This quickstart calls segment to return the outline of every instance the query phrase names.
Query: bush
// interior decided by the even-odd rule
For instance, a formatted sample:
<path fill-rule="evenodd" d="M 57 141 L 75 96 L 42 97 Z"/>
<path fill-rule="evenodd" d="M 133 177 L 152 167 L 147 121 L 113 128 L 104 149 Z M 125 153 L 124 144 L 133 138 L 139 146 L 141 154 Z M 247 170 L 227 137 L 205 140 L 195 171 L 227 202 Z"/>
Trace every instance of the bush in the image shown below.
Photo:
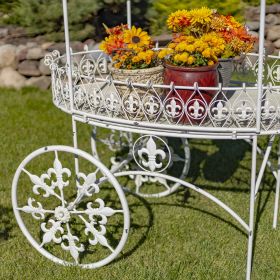
<path fill-rule="evenodd" d="M 70 35 L 72 40 L 84 40 L 88 38 L 98 38 L 100 39 L 104 37 L 104 29 L 102 25 L 104 23 L 111 26 L 126 22 L 126 0 L 102 0 L 98 1 L 86 0 L 68 0 L 69 12 L 69 23 Z M 33 36 L 40 35 L 46 35 L 47 39 L 56 41 L 60 41 L 64 39 L 63 28 L 63 14 L 61 1 L 55 0 L 7 0 L 9 1 L 0 0 L 0 2 L 7 11 L 10 7 L 10 15 L 6 23 L 25 27 L 28 33 Z M 134 0 L 132 7 L 134 21 L 145 25 L 145 15 L 148 4 L 148 1 Z"/>
<path fill-rule="evenodd" d="M 102 24 L 105 23 L 109 27 L 115 26 L 121 23 L 127 23 L 126 10 L 126 0 L 103 0 L 104 4 L 102 8 L 98 13 L 98 15 L 95 19 L 96 35 L 98 39 L 103 39 L 105 35 L 104 29 Z M 144 27 L 144 29 L 148 29 L 149 23 L 145 16 L 146 12 L 149 7 L 149 0 L 132 0 L 131 9 L 132 7 L 132 15 L 133 15 L 132 19 L 134 25 Z"/>
<path fill-rule="evenodd" d="M 151 0 L 151 6 L 147 14 L 147 18 L 151 21 L 151 33 L 155 34 L 159 34 L 166 30 L 166 21 L 169 14 L 179 9 L 186 9 L 199 8 L 202 6 L 208 6 L 206 7 L 217 9 L 220 13 L 225 14 L 230 14 L 237 17 L 238 19 L 242 19 L 242 11 L 244 6 L 240 0 L 222 0 L 224 1 L 216 0 L 199 0 L 201 1 L 193 0 Z"/>
<path fill-rule="evenodd" d="M 18 4 L 14 8 L 10 17 L 7 23 L 15 24 L 26 28 L 28 32 L 33 35 L 47 34 L 50 39 L 59 40 L 63 39 L 63 14 L 61 1 L 53 0 L 18 0 Z M 93 25 L 88 24 L 96 15 L 102 4 L 100 1 L 84 0 L 69 0 L 69 27 L 72 40 L 82 40 L 86 38 L 91 37 L 94 31 Z"/>
<path fill-rule="evenodd" d="M 260 4 L 260 0 L 243 0 L 244 2 L 250 5 L 255 6 L 259 6 Z M 279 0 L 267 0 L 266 3 L 266 5 L 269 5 L 279 3 Z"/>
<path fill-rule="evenodd" d="M 15 5 L 16 3 L 17 5 L 18 0 L 0 0 L 0 12 L 5 14 L 10 12 L 11 10 Z"/>

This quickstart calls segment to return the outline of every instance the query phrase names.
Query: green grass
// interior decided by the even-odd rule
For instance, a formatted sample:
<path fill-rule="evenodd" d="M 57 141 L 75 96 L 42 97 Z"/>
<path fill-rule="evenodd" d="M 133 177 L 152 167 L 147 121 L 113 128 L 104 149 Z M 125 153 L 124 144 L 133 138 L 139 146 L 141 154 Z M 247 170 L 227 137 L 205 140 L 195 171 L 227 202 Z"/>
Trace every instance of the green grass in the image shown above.
<path fill-rule="evenodd" d="M 127 193 L 131 214 L 131 229 L 128 241 L 121 255 L 113 263 L 96 270 L 83 270 L 76 267 L 65 267 L 55 264 L 41 256 L 27 241 L 18 227 L 14 218 L 10 199 L 11 183 L 17 167 L 26 155 L 42 146 L 55 144 L 72 145 L 70 116 L 61 112 L 52 105 L 50 93 L 31 89 L 19 91 L 1 89 L 0 94 L 0 126 L 1 136 L 0 147 L 1 151 L 0 162 L 0 279 L 102 279 L 144 279 L 169 279 L 224 279 L 228 280 L 245 279 L 247 240 L 245 232 L 229 215 L 210 201 L 194 192 L 181 190 L 172 196 L 158 199 L 141 199 Z M 211 141 L 191 140 L 192 165 L 187 180 L 203 188 L 227 203 L 242 217 L 247 221 L 249 208 L 250 148 L 244 141 Z M 256 231 L 256 244 L 254 254 L 253 279 L 280 279 L 280 230 L 272 230 L 272 220 L 274 197 L 274 179 L 267 171 L 261 188 L 261 192 L 256 203 L 256 218 L 259 222 Z M 78 124 L 80 149 L 90 151 L 89 139 L 90 129 L 88 125 Z M 101 146 L 101 155 L 104 163 L 109 164 L 109 154 L 105 146 Z M 268 139 L 262 138 L 260 144 L 264 146 Z M 23 192 L 20 197 L 27 194 Z"/>

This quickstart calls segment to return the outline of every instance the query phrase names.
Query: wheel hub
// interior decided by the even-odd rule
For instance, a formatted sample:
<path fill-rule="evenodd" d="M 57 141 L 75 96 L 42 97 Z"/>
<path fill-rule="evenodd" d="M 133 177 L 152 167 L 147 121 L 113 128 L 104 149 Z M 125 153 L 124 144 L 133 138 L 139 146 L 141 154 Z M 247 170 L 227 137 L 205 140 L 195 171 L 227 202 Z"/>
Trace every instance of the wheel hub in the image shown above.
<path fill-rule="evenodd" d="M 70 212 L 65 208 L 61 206 L 60 206 L 55 209 L 55 218 L 60 221 L 64 223 L 65 223 L 69 222 L 70 218 Z"/>

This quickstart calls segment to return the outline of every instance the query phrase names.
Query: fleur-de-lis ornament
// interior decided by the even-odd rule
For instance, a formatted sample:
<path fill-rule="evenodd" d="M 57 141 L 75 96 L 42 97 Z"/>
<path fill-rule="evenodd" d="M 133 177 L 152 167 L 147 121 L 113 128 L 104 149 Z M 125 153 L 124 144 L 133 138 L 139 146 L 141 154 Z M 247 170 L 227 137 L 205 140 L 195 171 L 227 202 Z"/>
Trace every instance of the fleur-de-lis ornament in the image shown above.
<path fill-rule="evenodd" d="M 163 160 L 166 158 L 166 154 L 163 150 L 159 149 L 157 149 L 156 144 L 152 137 L 151 136 L 147 142 L 146 148 L 143 148 L 138 151 L 138 154 L 141 159 L 142 163 L 143 166 L 149 168 L 152 172 L 162 167 L 162 162 L 157 162 L 156 158 L 159 156 L 160 156 L 162 161 Z M 145 160 L 144 156 L 145 154 L 148 158 L 148 162 L 147 160 Z"/>
<path fill-rule="evenodd" d="M 196 99 L 191 107 L 190 105 L 188 110 L 190 113 L 190 115 L 196 119 L 200 118 L 202 117 L 204 112 L 205 112 L 205 108 L 201 106 L 200 105 L 198 101 Z"/>
<path fill-rule="evenodd" d="M 132 114 L 137 112 L 138 106 L 139 108 L 139 104 L 138 100 L 131 95 L 130 95 L 126 101 L 124 102 L 125 108 L 128 112 Z"/>
<path fill-rule="evenodd" d="M 181 106 L 177 104 L 176 100 L 173 97 L 170 102 L 170 104 L 166 105 L 166 111 L 169 116 L 173 117 L 173 118 L 178 116 L 179 115 L 180 115 Z"/>
<path fill-rule="evenodd" d="M 228 109 L 224 107 L 223 103 L 220 101 L 219 101 L 216 108 L 215 106 L 212 110 L 213 115 L 215 119 L 219 120 L 223 120 L 227 117 Z"/>

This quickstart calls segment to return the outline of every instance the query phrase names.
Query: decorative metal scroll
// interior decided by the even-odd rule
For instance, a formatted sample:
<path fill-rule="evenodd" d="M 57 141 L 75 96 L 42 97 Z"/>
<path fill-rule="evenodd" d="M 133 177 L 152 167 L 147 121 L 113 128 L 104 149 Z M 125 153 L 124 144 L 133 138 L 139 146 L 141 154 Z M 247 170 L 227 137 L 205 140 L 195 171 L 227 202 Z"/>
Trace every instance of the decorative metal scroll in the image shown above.
<path fill-rule="evenodd" d="M 117 118 L 131 121 L 153 123 L 161 125 L 172 125 L 196 127 L 231 128 L 252 128 L 256 126 L 257 89 L 256 85 L 258 66 L 258 55 L 248 55 L 241 61 L 236 62 L 232 85 L 240 90 L 225 90 L 221 87 L 211 92 L 212 98 L 210 102 L 205 99 L 205 90 L 200 89 L 198 85 L 194 85 L 193 89 L 188 89 L 188 98 L 184 97 L 183 90 L 173 86 L 167 87 L 150 83 L 140 86 L 127 81 L 114 81 L 108 72 L 107 63 L 107 57 L 99 51 L 84 52 L 80 60 L 76 59 L 73 65 L 74 109 L 93 117 L 97 115 L 108 118 Z M 263 73 L 265 83 L 274 88 L 263 93 L 261 121 L 263 130 L 280 129 L 280 57 L 267 57 Z M 54 60 L 47 56 L 46 61 L 52 70 L 53 88 L 53 100 L 57 106 L 65 110 L 70 110 L 69 90 L 67 84 L 66 66 L 57 58 L 58 54 L 54 53 Z"/>

